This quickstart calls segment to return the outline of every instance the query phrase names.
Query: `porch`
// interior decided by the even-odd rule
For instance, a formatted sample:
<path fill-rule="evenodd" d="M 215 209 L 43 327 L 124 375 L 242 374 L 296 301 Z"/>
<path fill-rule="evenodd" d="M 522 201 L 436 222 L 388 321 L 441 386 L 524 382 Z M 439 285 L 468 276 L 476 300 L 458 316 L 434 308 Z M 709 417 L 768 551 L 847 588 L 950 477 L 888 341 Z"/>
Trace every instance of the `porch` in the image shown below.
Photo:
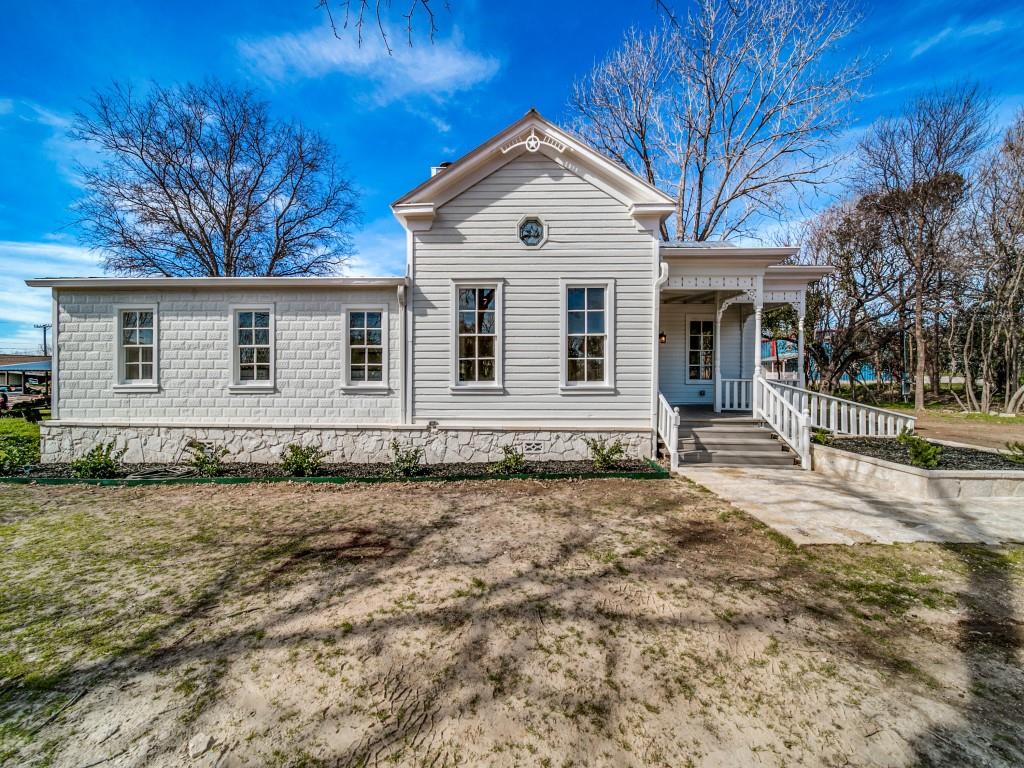
<path fill-rule="evenodd" d="M 810 430 L 823 428 L 838 434 L 895 437 L 902 429 L 913 429 L 914 418 L 806 390 L 804 378 L 806 287 L 828 273 L 828 268 L 778 264 L 795 252 L 791 249 L 712 247 L 696 244 L 664 248 L 658 316 L 658 435 L 675 467 L 682 463 L 810 467 Z M 785 305 L 792 306 L 798 319 L 795 349 L 786 352 L 791 364 L 766 370 L 766 358 L 780 360 L 778 350 L 765 349 L 761 335 L 764 310 Z"/>

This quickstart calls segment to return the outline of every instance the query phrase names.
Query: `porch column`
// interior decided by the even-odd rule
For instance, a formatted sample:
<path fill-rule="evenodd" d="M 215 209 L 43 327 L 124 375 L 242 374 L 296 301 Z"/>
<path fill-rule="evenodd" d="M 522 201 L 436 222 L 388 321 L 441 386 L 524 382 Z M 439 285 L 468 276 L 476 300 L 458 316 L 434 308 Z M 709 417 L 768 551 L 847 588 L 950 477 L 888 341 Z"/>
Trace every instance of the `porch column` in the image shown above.
<path fill-rule="evenodd" d="M 759 300 L 755 305 L 754 310 L 754 331 L 755 343 L 753 363 L 753 375 L 760 378 L 762 374 L 762 306 Z"/>
<path fill-rule="evenodd" d="M 802 389 L 806 387 L 805 364 L 805 311 L 802 306 L 799 311 L 798 320 L 798 386 Z"/>
<path fill-rule="evenodd" d="M 720 351 L 721 339 L 720 335 L 722 310 L 720 304 L 720 297 L 716 291 L 716 305 L 713 346 L 714 362 L 713 387 L 714 412 L 721 413 L 720 390 L 721 384 Z"/>
<path fill-rule="evenodd" d="M 762 322 L 763 292 L 759 289 L 756 294 L 754 306 L 754 347 L 752 393 L 752 416 L 757 419 L 760 409 L 759 399 L 762 373 Z"/>

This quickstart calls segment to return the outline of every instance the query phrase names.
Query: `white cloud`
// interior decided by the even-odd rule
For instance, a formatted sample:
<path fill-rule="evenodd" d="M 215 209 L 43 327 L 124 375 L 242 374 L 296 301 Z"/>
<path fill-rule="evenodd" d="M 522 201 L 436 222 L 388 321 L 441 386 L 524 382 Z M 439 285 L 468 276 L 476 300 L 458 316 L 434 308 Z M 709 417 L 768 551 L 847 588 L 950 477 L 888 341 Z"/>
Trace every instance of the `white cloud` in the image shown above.
<path fill-rule="evenodd" d="M 89 161 L 98 157 L 97 150 L 86 143 L 73 139 L 68 134 L 73 121 L 70 115 L 54 111 L 30 100 L 0 99 L 0 115 L 9 115 L 24 122 L 41 126 L 48 131 L 48 135 L 39 143 L 45 153 L 54 164 L 64 180 L 77 187 L 82 187 L 82 180 L 78 168 L 79 162 Z"/>
<path fill-rule="evenodd" d="M 917 57 L 934 47 L 947 41 L 954 42 L 961 42 L 968 39 L 978 37 L 987 37 L 998 34 L 1009 28 L 1004 20 L 995 18 L 961 27 L 953 25 L 947 26 L 934 35 L 919 42 L 913 49 L 910 56 L 912 59 Z"/>
<path fill-rule="evenodd" d="M 4 334 L 0 341 L 0 348 L 34 348 L 39 342 L 39 331 L 31 327 L 34 323 L 51 322 L 51 293 L 45 289 L 28 287 L 23 283 L 27 278 L 46 277 L 86 276 L 102 274 L 97 256 L 86 248 L 58 241 L 44 242 L 0 241 L 0 322 L 14 325 L 14 330 Z"/>
<path fill-rule="evenodd" d="M 355 237 L 357 253 L 346 266 L 346 273 L 355 276 L 403 276 L 406 271 L 406 237 L 405 232 L 395 219 L 382 218 L 375 221 Z"/>
<path fill-rule="evenodd" d="M 321 77 L 337 73 L 366 78 L 377 85 L 373 97 L 382 105 L 414 95 L 446 96 L 489 80 L 499 69 L 499 59 L 469 50 L 456 29 L 451 38 L 418 45 L 395 44 L 391 56 L 378 36 L 367 36 L 360 47 L 354 36 L 335 37 L 329 27 L 320 27 L 299 33 L 290 33 L 254 40 L 243 40 L 238 43 L 239 52 L 262 76 L 275 81 Z"/>

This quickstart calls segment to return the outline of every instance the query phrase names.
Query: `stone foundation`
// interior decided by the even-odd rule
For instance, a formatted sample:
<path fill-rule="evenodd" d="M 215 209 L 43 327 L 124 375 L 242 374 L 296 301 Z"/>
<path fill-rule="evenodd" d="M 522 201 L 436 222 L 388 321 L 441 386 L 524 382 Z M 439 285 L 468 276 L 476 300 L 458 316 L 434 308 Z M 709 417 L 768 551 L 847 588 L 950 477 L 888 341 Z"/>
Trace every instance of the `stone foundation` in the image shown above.
<path fill-rule="evenodd" d="M 96 445 L 113 442 L 118 449 L 125 448 L 124 461 L 130 463 L 175 463 L 184 460 L 184 447 L 192 439 L 225 447 L 228 452 L 223 461 L 245 463 L 276 463 L 287 444 L 316 445 L 327 453 L 325 461 L 367 463 L 391 461 L 390 443 L 395 439 L 406 446 L 422 447 L 426 463 L 484 462 L 500 460 L 504 446 L 513 446 L 531 460 L 576 460 L 589 458 L 590 454 L 584 439 L 621 440 L 629 457 L 649 457 L 651 453 L 650 431 L 592 430 L 448 429 L 417 427 L 322 427 L 142 425 L 109 426 L 53 422 L 41 425 L 41 454 L 43 463 L 62 463 L 80 457 Z"/>

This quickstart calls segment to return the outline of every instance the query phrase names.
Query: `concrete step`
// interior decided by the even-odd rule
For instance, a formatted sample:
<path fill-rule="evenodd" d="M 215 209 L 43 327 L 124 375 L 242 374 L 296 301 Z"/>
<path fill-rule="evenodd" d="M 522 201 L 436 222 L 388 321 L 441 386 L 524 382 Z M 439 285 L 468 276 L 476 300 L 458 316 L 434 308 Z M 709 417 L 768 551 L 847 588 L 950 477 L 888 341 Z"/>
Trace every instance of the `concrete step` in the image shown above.
<path fill-rule="evenodd" d="M 708 451 L 723 450 L 761 452 L 777 452 L 786 450 L 785 446 L 779 441 L 772 438 L 769 433 L 763 438 L 728 437 L 724 438 L 706 436 L 701 438 L 680 438 L 678 446 L 678 451 L 693 450 L 703 450 Z"/>
<path fill-rule="evenodd" d="M 788 452 L 770 452 L 718 450 L 711 451 L 694 450 L 679 453 L 679 464 L 694 463 L 710 464 L 728 466 L 767 466 L 790 467 L 795 465 L 796 460 L 794 455 Z"/>
<path fill-rule="evenodd" d="M 757 439 L 766 436 L 771 438 L 772 430 L 752 424 L 748 426 L 741 425 L 714 427 L 698 427 L 689 429 L 679 426 L 679 437 L 705 437 L 719 439 L 742 439 L 746 438 Z"/>

